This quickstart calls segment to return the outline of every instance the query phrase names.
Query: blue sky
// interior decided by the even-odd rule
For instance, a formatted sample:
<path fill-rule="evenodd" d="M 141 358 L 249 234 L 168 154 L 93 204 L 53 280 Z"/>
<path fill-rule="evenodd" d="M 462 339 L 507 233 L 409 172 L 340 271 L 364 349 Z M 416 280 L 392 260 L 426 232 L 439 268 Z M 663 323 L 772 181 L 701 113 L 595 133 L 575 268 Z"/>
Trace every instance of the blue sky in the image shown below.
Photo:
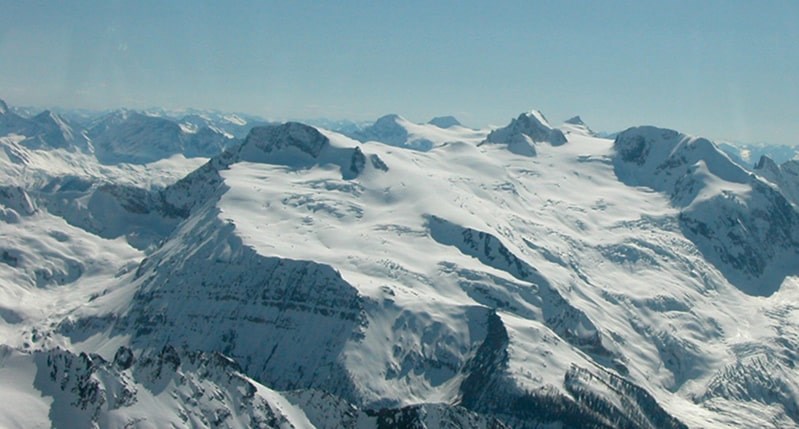
<path fill-rule="evenodd" d="M 196 107 L 249 112 L 276 119 L 325 117 L 369 120 L 386 113 L 397 113 L 420 123 L 436 115 L 453 114 L 471 126 L 502 125 L 521 112 L 537 107 L 554 123 L 578 113 L 594 129 L 611 131 L 641 124 L 652 124 L 719 139 L 799 145 L 799 1 L 496 1 L 255 1 L 251 2 L 149 1 L 45 2 L 0 0 L 0 96 L 11 104 L 95 108 L 120 107 Z"/>

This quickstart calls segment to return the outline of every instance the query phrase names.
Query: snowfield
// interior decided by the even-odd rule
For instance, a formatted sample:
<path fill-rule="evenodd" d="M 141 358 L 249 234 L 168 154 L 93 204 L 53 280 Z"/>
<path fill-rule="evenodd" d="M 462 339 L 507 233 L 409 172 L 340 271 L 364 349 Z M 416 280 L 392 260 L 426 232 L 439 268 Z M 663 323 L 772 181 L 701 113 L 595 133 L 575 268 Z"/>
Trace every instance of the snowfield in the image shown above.
<path fill-rule="evenodd" d="M 5 186 L 0 189 L 3 210 L 0 276 L 0 396 L 20 405 L 0 413 L 0 426 L 15 427 L 369 427 L 639 427 L 795 427 L 799 425 L 799 305 L 799 215 L 791 166 L 746 170 L 707 140 L 653 127 L 631 127 L 613 140 L 598 138 L 578 116 L 557 129 L 535 110 L 496 130 L 470 130 L 449 119 L 421 126 L 393 114 L 350 136 L 297 123 L 254 128 L 242 142 L 207 160 L 178 155 L 143 165 L 99 163 L 90 152 L 25 147 L 26 136 L 10 134 L 0 140 Z M 236 125 L 243 118 L 223 117 Z"/>

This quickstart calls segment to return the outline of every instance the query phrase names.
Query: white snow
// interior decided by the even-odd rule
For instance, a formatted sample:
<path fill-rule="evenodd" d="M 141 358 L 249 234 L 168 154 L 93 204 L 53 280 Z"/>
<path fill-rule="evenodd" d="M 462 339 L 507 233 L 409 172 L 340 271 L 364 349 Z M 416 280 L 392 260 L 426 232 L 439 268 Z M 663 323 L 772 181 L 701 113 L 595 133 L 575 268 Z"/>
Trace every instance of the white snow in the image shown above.
<path fill-rule="evenodd" d="M 369 169 L 353 182 L 344 181 L 335 169 L 319 168 L 295 170 L 265 164 L 241 163 L 222 173 L 229 190 L 219 204 L 222 219 L 235 225 L 237 235 L 262 255 L 321 262 L 333 266 L 363 295 L 387 304 L 371 320 L 364 342 L 348 344 L 347 365 L 374 398 L 395 398 L 404 403 L 429 400 L 452 400 L 451 386 L 416 377 L 399 380 L 386 379 L 387 368 L 402 366 L 388 351 L 396 344 L 421 351 L 434 344 L 423 340 L 424 330 L 386 330 L 406 311 L 429 326 L 441 323 L 463 354 L 471 344 L 465 309 L 480 305 L 443 267 L 450 266 L 484 273 L 518 284 L 509 274 L 486 266 L 453 248 L 431 241 L 425 216 L 433 215 L 472 229 L 490 232 L 549 279 L 552 285 L 603 330 L 602 341 L 624 356 L 633 380 L 646 387 L 678 417 L 696 416 L 701 425 L 713 419 L 688 399 L 731 357 L 725 334 L 738 330 L 743 319 L 752 327 L 762 323 L 762 313 L 710 266 L 674 226 L 676 212 L 666 196 L 644 188 L 632 188 L 617 181 L 612 166 L 612 141 L 571 133 L 568 144 L 558 147 L 540 146 L 537 158 L 521 158 L 500 146 L 475 147 L 469 143 L 450 143 L 426 152 L 406 151 L 374 143 L 362 144 L 364 154 L 376 154 L 390 167 L 387 173 Z M 500 312 L 511 334 L 510 371 L 521 386 L 532 389 L 549 384 L 557 386 L 571 363 L 591 367 L 591 359 L 543 325 L 537 304 L 524 297 L 509 295 L 519 310 Z M 699 163 L 707 182 L 700 200 L 722 189 L 743 192 L 749 189 L 705 172 Z M 334 145 L 354 145 L 348 139 L 327 132 Z M 661 364 L 672 352 L 679 363 L 669 367 Z M 581 324 L 576 335 L 588 335 Z M 759 338 L 766 332 L 756 331 L 749 334 Z"/>
<path fill-rule="evenodd" d="M 224 120 L 231 123 L 235 125 L 243 126 L 247 124 L 247 121 L 243 119 L 237 115 L 233 114 L 223 115 Z"/>
<path fill-rule="evenodd" d="M 41 208 L 29 213 L 6 204 L 0 217 L 3 259 L 0 265 L 0 342 L 0 393 L 0 400 L 18 398 L 21 407 L 0 412 L 0 426 L 49 426 L 48 412 L 61 393 L 43 392 L 33 387 L 37 367 L 27 352 L 59 346 L 72 350 L 97 352 L 110 360 L 118 347 L 131 342 L 131 334 L 100 329 L 80 339 L 57 333 L 58 323 L 107 316 L 124 317 L 151 276 L 169 278 L 170 292 L 195 291 L 168 307 L 213 316 L 222 327 L 249 327 L 242 333 L 266 341 L 295 342 L 295 351 L 309 353 L 326 340 L 313 335 L 349 326 L 317 326 L 333 319 L 286 310 L 268 329 L 236 320 L 241 314 L 255 319 L 259 308 L 204 301 L 198 285 L 211 277 L 213 263 L 233 266 L 246 251 L 287 262 L 310 261 L 331 269 L 356 290 L 366 321 L 355 336 L 344 331 L 341 349 L 324 361 L 341 363 L 361 405 L 378 406 L 458 402 L 463 367 L 486 337 L 486 314 L 495 309 L 509 335 L 507 377 L 522 390 L 550 388 L 565 394 L 564 375 L 573 367 L 617 371 L 652 394 L 666 410 L 692 427 L 761 426 L 776 421 L 790 424 L 784 404 L 745 398 L 758 375 L 735 370 L 762 350 L 785 352 L 799 332 L 796 309 L 799 281 L 789 276 L 772 296 L 752 296 L 735 287 L 680 229 L 679 215 L 726 194 L 732 203 L 755 204 L 749 173 L 732 165 L 709 141 L 643 129 L 656 142 L 640 164 L 621 163 L 613 141 L 595 137 L 576 125 L 564 126 L 566 143 L 555 147 L 528 139 L 528 156 L 519 156 L 519 143 L 480 146 L 487 132 L 416 124 L 397 116 L 389 119 L 406 132 L 401 142 L 360 142 L 330 131 L 321 131 L 330 142 L 315 155 L 295 146 L 263 154 L 251 147 L 238 152 L 242 159 L 219 172 L 224 182 L 219 202 L 210 195 L 185 195 L 198 201 L 197 209 L 150 255 L 134 249 L 122 239 L 106 240 L 75 227 Z M 146 165 L 102 165 L 86 153 L 23 148 L 21 135 L 0 136 L 0 170 L 4 184 L 36 190 L 60 175 L 152 188 L 170 185 L 207 160 L 179 155 Z M 111 426 L 145 415 L 153 425 L 177 422 L 182 402 L 175 399 L 193 387 L 215 391 L 220 386 L 186 370 L 190 385 L 169 384 L 160 392 L 137 380 L 141 394 L 136 405 L 103 415 Z M 317 416 L 283 394 L 258 383 L 257 396 L 296 427 L 310 427 Z M 778 360 L 763 366 L 786 380 L 779 401 L 797 400 L 797 376 Z M 203 332 L 203 323 L 183 319 L 184 340 L 210 345 L 217 332 Z M 363 170 L 345 179 L 344 173 L 356 147 L 366 158 Z M 712 384 L 726 379 L 739 395 L 710 395 Z M 294 355 L 281 357 L 285 371 L 307 364 Z M 256 341 L 239 347 L 255 356 L 264 354 Z M 431 142 L 426 152 L 401 148 L 421 141 Z M 534 110 L 528 116 L 552 131 L 542 114 Z M 688 188 L 697 191 L 680 200 L 669 193 Z M 156 258 L 140 265 L 146 277 L 133 278 L 143 257 Z M 243 126 L 246 121 L 232 114 L 226 120 Z M 675 170 L 659 168 L 671 160 Z M 275 374 L 288 380 L 296 374 Z"/>

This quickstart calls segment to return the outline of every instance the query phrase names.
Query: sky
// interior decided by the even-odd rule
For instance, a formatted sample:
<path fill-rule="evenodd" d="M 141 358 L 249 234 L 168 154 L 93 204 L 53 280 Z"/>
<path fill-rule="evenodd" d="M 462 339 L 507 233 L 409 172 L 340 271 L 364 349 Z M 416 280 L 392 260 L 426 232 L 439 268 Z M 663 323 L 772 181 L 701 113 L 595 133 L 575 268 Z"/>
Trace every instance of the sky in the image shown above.
<path fill-rule="evenodd" d="M 0 99 L 17 106 L 104 108 L 194 107 L 251 113 L 274 119 L 318 118 L 368 120 L 393 112 L 420 123 L 440 115 L 456 115 L 464 124 L 477 127 L 503 125 L 522 112 L 538 108 L 555 124 L 577 114 L 595 130 L 616 131 L 645 123 L 717 139 L 799 145 L 799 1 L 646 1 L 531 1 L 373 1 L 212 1 L 188 0 L 152 1 L 36 1 L 0 0 Z"/>

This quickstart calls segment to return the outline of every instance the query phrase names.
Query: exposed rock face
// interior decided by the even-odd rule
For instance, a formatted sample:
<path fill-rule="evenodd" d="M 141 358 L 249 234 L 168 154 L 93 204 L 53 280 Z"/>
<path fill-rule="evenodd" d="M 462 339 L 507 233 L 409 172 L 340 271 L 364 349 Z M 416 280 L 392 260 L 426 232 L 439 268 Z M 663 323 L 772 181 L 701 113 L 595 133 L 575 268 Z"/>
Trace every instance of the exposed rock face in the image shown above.
<path fill-rule="evenodd" d="M 256 157 L 256 150 L 266 153 L 276 152 L 290 148 L 294 148 L 314 158 L 318 158 L 324 148 L 329 145 L 329 140 L 313 127 L 294 122 L 289 122 L 285 124 L 277 126 L 257 127 L 252 130 L 245 139 L 239 152 L 240 160 L 249 161 Z"/>
<path fill-rule="evenodd" d="M 795 160 L 791 160 L 778 165 L 770 157 L 762 156 L 754 168 L 755 173 L 761 176 L 778 187 L 781 193 L 795 206 L 799 206 L 799 161 Z"/>
<path fill-rule="evenodd" d="M 387 118 L 411 135 L 438 136 L 433 149 L 422 153 L 374 143 L 360 144 L 340 134 L 295 123 L 256 128 L 240 146 L 230 147 L 175 184 L 144 188 L 132 175 L 108 176 L 67 168 L 65 160 L 92 158 L 86 154 L 24 146 L 22 136 L 0 137 L 0 164 L 14 171 L 0 195 L 0 329 L 0 397 L 22 402 L 31 419 L 8 407 L 0 413 L 0 426 L 107 427 L 279 427 L 647 428 L 795 426 L 799 418 L 797 283 L 799 220 L 787 192 L 787 171 L 765 159 L 753 175 L 719 152 L 712 142 L 649 126 L 621 132 L 616 142 L 586 134 L 577 118 L 560 127 L 570 145 L 556 148 L 545 138 L 557 135 L 538 112 L 514 120 L 501 141 L 475 147 L 486 133 Z M 28 175 L 23 169 L 53 160 L 59 174 Z M 141 173 L 145 167 L 91 164 L 93 170 Z M 181 135 L 201 135 L 202 128 L 181 122 Z M 159 164 L 173 166 L 188 161 L 177 157 Z"/>
<path fill-rule="evenodd" d="M 21 186 L 0 186 L 0 205 L 15 212 L 20 215 L 27 216 L 34 214 L 37 210 L 36 206 L 26 191 Z"/>
<path fill-rule="evenodd" d="M 241 373 L 241 369 L 231 360 L 217 353 L 189 352 L 168 345 L 156 352 L 145 352 L 134 361 L 130 349 L 122 347 L 118 350 L 114 362 L 108 362 L 98 355 L 83 353 L 76 354 L 62 349 L 34 352 L 30 357 L 38 367 L 34 385 L 54 401 L 50 418 L 54 427 L 127 427 L 147 422 L 154 425 L 182 427 L 190 423 L 194 427 L 259 427 L 268 428 L 289 427 L 302 422 L 292 421 L 293 417 L 285 413 L 287 403 L 275 393 L 253 382 Z"/>
<path fill-rule="evenodd" d="M 184 238 L 158 250 L 139 267 L 137 274 L 141 282 L 129 313 L 117 322 L 114 329 L 120 333 L 132 332 L 134 345 L 179 341 L 193 350 L 220 351 L 241 363 L 248 375 L 279 389 L 322 388 L 353 400 L 353 389 L 342 366 L 340 353 L 346 342 L 357 337 L 364 322 L 362 298 L 332 268 L 313 262 L 264 257 L 245 246 L 233 233 L 233 225 L 225 225 L 217 217 L 216 211 L 210 207 L 203 213 L 195 213 L 191 222 L 184 223 L 173 235 Z M 294 356 L 291 360 L 273 358 L 273 356 Z"/>
<path fill-rule="evenodd" d="M 558 146 L 566 143 L 566 139 L 562 131 L 552 127 L 540 112 L 533 111 L 528 113 L 524 113 L 512 120 L 508 126 L 492 131 L 483 143 L 487 143 L 506 144 L 511 152 L 521 155 L 530 156 L 535 156 L 535 143 L 546 142 L 554 146 Z"/>

